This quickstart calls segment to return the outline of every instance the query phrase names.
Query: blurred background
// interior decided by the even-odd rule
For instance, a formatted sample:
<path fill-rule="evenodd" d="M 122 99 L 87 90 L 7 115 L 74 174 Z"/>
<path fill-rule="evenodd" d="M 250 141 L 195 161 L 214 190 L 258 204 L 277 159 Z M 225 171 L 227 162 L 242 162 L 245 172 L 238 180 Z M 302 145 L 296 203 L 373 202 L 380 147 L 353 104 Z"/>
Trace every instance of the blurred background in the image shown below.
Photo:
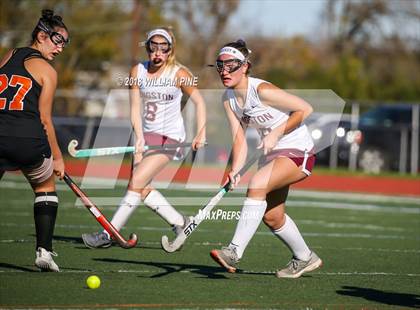
<path fill-rule="evenodd" d="M 214 63 L 217 51 L 223 44 L 240 38 L 245 39 L 252 50 L 252 75 L 269 81 L 284 89 L 330 89 L 347 103 L 340 113 L 315 113 L 306 122 L 317 145 L 331 145 L 318 148 L 317 165 L 332 169 L 338 168 L 376 173 L 387 171 L 416 175 L 419 169 L 420 37 L 420 1 L 402 0 L 368 0 L 364 1 L 332 0 L 298 0 L 294 1 L 278 0 L 184 1 L 142 0 L 102 1 L 16 0 L 0 2 L 0 57 L 11 48 L 27 45 L 43 8 L 50 8 L 61 15 L 70 32 L 71 43 L 53 63 L 59 74 L 59 83 L 54 110 L 56 129 L 64 152 L 70 139 L 77 138 L 85 148 L 94 145 L 99 130 L 105 130 L 107 147 L 121 143 L 118 130 L 125 133 L 130 126 L 127 117 L 129 102 L 110 96 L 112 90 L 123 89 L 118 80 L 127 76 L 131 66 L 148 57 L 140 45 L 148 31 L 157 26 L 172 26 L 177 39 L 177 58 L 198 77 L 199 89 L 222 89 L 215 70 L 206 65 Z M 220 132 L 220 123 L 225 122 L 223 111 L 219 103 L 207 102 L 209 114 L 208 128 L 210 147 L 195 159 L 204 164 L 216 161 L 225 162 L 229 156 L 228 151 L 218 145 L 227 135 Z M 193 134 L 193 113 L 187 107 L 185 114 L 189 137 Z M 249 134 L 250 143 L 255 143 L 255 134 Z"/>

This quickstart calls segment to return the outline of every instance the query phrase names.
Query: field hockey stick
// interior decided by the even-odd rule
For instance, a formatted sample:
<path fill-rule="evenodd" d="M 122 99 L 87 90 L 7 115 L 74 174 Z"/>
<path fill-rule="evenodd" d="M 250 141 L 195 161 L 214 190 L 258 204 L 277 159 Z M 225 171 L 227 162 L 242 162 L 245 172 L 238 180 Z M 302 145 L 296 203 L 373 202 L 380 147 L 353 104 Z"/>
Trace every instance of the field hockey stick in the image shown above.
<path fill-rule="evenodd" d="M 111 224 L 101 212 L 95 205 L 70 177 L 66 172 L 63 179 L 66 183 L 71 189 L 82 201 L 85 206 L 100 224 L 108 233 L 111 237 L 113 239 L 123 248 L 128 249 L 136 246 L 137 242 L 137 234 L 132 233 L 129 240 L 125 240 L 115 227 Z"/>
<path fill-rule="evenodd" d="M 203 207 L 199 211 L 191 220 L 191 223 L 186 227 L 183 230 L 173 241 L 169 241 L 168 237 L 166 235 L 162 236 L 161 243 L 162 247 L 165 251 L 170 253 L 174 252 L 180 248 L 184 244 L 186 240 L 191 234 L 206 217 L 217 204 L 223 197 L 226 193 L 230 191 L 231 181 L 230 181 L 225 184 L 213 198 Z M 242 176 L 257 160 L 262 154 L 262 150 L 258 150 L 253 156 L 242 168 L 235 176 L 235 178 L 238 176 Z"/>
<path fill-rule="evenodd" d="M 88 157 L 105 156 L 128 153 L 135 153 L 135 147 L 133 146 L 108 147 L 102 148 L 83 149 L 75 150 L 78 145 L 78 140 L 71 140 L 68 146 L 68 150 L 69 154 L 73 157 L 80 158 Z M 187 142 L 185 143 L 172 144 L 162 145 L 144 145 L 144 151 L 153 150 L 172 150 L 176 149 L 180 147 L 191 147 L 192 143 Z"/>

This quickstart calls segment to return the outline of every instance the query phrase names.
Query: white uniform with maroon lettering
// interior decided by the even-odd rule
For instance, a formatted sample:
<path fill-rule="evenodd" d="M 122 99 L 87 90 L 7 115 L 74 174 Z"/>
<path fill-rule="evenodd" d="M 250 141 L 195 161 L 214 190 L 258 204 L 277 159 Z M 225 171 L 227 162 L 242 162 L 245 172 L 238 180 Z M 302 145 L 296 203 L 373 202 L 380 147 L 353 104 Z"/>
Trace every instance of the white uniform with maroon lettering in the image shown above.
<path fill-rule="evenodd" d="M 143 129 L 144 133 L 156 133 L 181 142 L 185 140 L 185 131 L 184 124 L 181 112 L 181 105 L 182 93 L 181 89 L 176 86 L 176 73 L 181 67 L 177 65 L 165 68 L 164 72 L 157 78 L 153 79 L 147 77 L 147 70 L 149 63 L 148 61 L 143 63 L 139 63 L 138 67 L 137 82 L 140 89 L 140 94 L 142 99 L 143 111 Z"/>
<path fill-rule="evenodd" d="M 288 112 L 284 112 L 264 104 L 260 100 L 257 89 L 260 84 L 267 81 L 250 77 L 248 79 L 248 86 L 245 105 L 244 103 L 243 108 L 239 105 L 232 89 L 227 89 L 226 94 L 230 107 L 240 121 L 253 128 L 256 128 L 260 135 L 261 139 L 265 137 L 270 131 L 286 121 L 289 117 Z M 273 150 L 286 149 L 296 149 L 307 152 L 313 149 L 314 144 L 307 128 L 303 123 L 302 125 L 281 137 Z"/>

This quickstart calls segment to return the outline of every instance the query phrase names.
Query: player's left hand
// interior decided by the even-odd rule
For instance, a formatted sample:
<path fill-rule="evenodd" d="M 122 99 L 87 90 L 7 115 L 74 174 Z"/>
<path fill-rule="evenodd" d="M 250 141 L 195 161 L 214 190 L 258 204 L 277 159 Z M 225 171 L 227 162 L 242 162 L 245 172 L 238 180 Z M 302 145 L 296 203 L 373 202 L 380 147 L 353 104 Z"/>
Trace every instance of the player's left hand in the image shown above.
<path fill-rule="evenodd" d="M 204 147 L 206 142 L 206 138 L 204 133 L 200 133 L 196 135 L 192 142 L 192 149 L 195 151 L 202 147 Z"/>
<path fill-rule="evenodd" d="M 278 141 L 278 137 L 272 132 L 271 132 L 263 138 L 261 142 L 258 146 L 257 149 L 263 149 L 264 156 L 265 155 L 266 155 L 271 152 L 271 151 L 276 145 Z"/>

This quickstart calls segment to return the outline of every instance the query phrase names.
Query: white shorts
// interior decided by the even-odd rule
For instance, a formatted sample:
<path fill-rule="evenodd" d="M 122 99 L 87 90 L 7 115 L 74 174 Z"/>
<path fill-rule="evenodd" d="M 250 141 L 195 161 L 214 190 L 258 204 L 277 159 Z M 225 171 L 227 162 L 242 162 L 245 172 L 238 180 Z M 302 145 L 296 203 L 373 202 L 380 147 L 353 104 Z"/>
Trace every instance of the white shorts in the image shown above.
<path fill-rule="evenodd" d="M 49 178 L 50 178 L 53 173 L 53 159 L 51 155 L 49 158 L 45 158 L 40 165 L 38 165 L 35 167 L 21 168 L 22 173 L 24 174 L 28 181 L 32 184 L 39 184 L 45 181 Z"/>

